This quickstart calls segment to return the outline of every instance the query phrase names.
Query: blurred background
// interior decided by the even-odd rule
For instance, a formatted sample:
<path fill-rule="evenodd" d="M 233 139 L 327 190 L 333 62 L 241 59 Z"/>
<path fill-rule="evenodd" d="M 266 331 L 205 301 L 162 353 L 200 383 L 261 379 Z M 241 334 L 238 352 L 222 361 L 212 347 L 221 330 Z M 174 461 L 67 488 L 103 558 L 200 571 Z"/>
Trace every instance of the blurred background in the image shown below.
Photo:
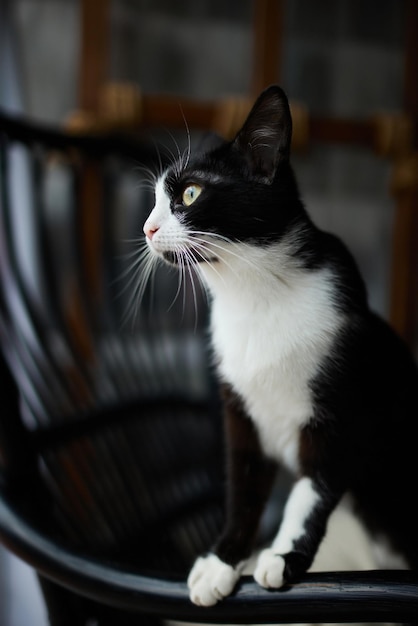
<path fill-rule="evenodd" d="M 101 57 L 96 72 L 104 82 L 136 85 L 143 94 L 172 94 L 179 102 L 186 97 L 205 102 L 232 96 L 254 96 L 269 80 L 280 82 L 292 101 L 303 104 L 309 115 L 355 119 L 368 119 L 377 114 L 405 111 L 407 26 L 416 14 L 407 14 L 414 2 L 387 0 L 381 2 L 354 0 L 293 0 L 271 3 L 278 6 L 270 20 L 268 35 L 277 39 L 267 43 L 264 54 L 277 54 L 263 75 L 257 77 L 256 71 L 264 62 L 254 57 L 264 51 L 255 49 L 257 3 L 249 0 L 227 2 L 120 0 L 91 4 L 92 16 L 84 22 L 93 31 L 84 36 L 82 3 L 74 0 L 1 0 L 4 6 L 9 6 L 10 21 L 1 41 L 11 39 L 18 86 L 14 104 L 10 102 L 10 76 L 5 67 L 7 59 L 3 50 L 0 97 L 1 106 L 16 106 L 33 119 L 60 125 L 84 104 L 91 107 L 93 97 L 83 83 L 92 73 L 84 70 L 89 51 L 96 47 Z M 312 140 L 302 155 L 297 151 L 294 160 L 302 193 L 311 211 L 323 226 L 342 234 L 354 251 L 368 282 L 372 305 L 383 314 L 389 311 L 389 272 L 394 200 L 389 193 L 392 160 L 375 155 L 377 151 L 348 141 L 344 145 L 335 140 L 319 143 Z"/>
<path fill-rule="evenodd" d="M 319 225 L 340 235 L 353 251 L 367 282 L 372 307 L 392 322 L 414 348 L 417 344 L 416 294 L 417 257 L 410 239 L 412 228 L 399 225 L 399 211 L 403 201 L 410 212 L 410 200 L 397 195 L 396 170 L 414 153 L 413 130 L 418 114 L 417 1 L 411 0 L 285 0 L 274 2 L 246 0 L 102 0 L 0 0 L 0 108 L 57 127 L 97 131 L 103 109 L 103 94 L 107 93 L 106 125 L 114 123 L 129 131 L 152 127 L 161 140 L 160 128 L 170 128 L 182 147 L 187 140 L 183 112 L 194 141 L 209 128 L 229 134 L 240 118 L 240 104 L 250 102 L 265 85 L 277 81 L 285 88 L 294 108 L 297 128 L 293 162 L 306 206 Z M 33 573 L 0 548 L 0 623 L 5 626 L 44 626 L 46 620 Z"/>

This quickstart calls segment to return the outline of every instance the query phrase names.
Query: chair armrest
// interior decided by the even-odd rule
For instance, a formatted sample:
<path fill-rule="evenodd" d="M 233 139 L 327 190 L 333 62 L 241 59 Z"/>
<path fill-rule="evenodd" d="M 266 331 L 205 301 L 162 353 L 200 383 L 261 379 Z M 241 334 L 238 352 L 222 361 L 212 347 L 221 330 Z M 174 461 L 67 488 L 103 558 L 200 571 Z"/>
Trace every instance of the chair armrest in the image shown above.
<path fill-rule="evenodd" d="M 92 599 L 126 610 L 158 615 L 165 618 L 202 622 L 245 623 L 350 622 L 364 621 L 406 622 L 415 620 L 418 613 L 418 573 L 410 571 L 376 571 L 313 573 L 305 575 L 301 580 L 278 591 L 268 591 L 261 588 L 249 577 L 244 577 L 233 595 L 214 607 L 206 609 L 194 606 L 189 600 L 186 582 L 124 570 L 117 567 L 82 555 L 70 550 L 45 536 L 20 515 L 5 495 L 0 492 L 0 538 L 7 547 L 43 575 L 63 586 Z"/>

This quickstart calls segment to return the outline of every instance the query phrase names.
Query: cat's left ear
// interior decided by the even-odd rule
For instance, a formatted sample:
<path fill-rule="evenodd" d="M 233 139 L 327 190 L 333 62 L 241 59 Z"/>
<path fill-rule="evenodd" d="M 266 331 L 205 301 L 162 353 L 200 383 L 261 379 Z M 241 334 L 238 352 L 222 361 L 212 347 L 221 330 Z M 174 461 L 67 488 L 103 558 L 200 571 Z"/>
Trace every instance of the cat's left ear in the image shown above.
<path fill-rule="evenodd" d="M 267 182 L 272 182 L 279 164 L 282 160 L 289 158 L 292 129 L 292 123 L 288 100 L 283 90 L 277 86 L 271 86 L 261 93 L 250 112 L 243 126 L 234 139 L 233 144 L 246 158 L 254 175 L 263 179 Z"/>

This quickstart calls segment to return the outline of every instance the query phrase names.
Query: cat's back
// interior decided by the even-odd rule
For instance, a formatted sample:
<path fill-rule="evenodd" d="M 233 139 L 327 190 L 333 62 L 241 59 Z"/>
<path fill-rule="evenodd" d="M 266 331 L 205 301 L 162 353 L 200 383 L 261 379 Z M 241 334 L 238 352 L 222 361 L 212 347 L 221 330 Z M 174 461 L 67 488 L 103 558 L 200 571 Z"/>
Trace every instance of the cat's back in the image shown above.
<path fill-rule="evenodd" d="M 418 368 L 411 352 L 385 321 L 372 313 L 359 340 L 363 347 L 358 352 L 356 380 L 352 380 L 352 390 L 357 382 L 357 414 L 353 412 L 351 418 L 354 422 L 353 436 L 361 440 L 357 447 L 361 471 L 354 473 L 355 478 L 352 488 L 360 513 L 377 536 L 389 537 L 392 548 L 404 554 L 412 567 L 418 567 L 418 511 L 415 505 L 418 470 L 418 449 L 416 435 L 418 420 Z"/>

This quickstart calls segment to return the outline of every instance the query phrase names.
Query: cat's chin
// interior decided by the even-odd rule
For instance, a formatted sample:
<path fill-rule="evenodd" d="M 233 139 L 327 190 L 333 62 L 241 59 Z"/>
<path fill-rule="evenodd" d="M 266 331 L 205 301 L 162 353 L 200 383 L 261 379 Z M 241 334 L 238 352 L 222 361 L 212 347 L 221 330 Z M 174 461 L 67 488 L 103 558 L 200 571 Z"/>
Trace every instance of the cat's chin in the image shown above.
<path fill-rule="evenodd" d="M 202 263 L 210 263 L 210 264 L 218 262 L 218 259 L 215 257 L 206 256 L 198 252 L 194 251 L 193 253 L 193 257 L 184 254 L 180 254 L 170 251 L 166 251 L 162 253 L 163 260 L 169 264 L 177 267 L 182 266 L 189 266 L 196 265 Z"/>

